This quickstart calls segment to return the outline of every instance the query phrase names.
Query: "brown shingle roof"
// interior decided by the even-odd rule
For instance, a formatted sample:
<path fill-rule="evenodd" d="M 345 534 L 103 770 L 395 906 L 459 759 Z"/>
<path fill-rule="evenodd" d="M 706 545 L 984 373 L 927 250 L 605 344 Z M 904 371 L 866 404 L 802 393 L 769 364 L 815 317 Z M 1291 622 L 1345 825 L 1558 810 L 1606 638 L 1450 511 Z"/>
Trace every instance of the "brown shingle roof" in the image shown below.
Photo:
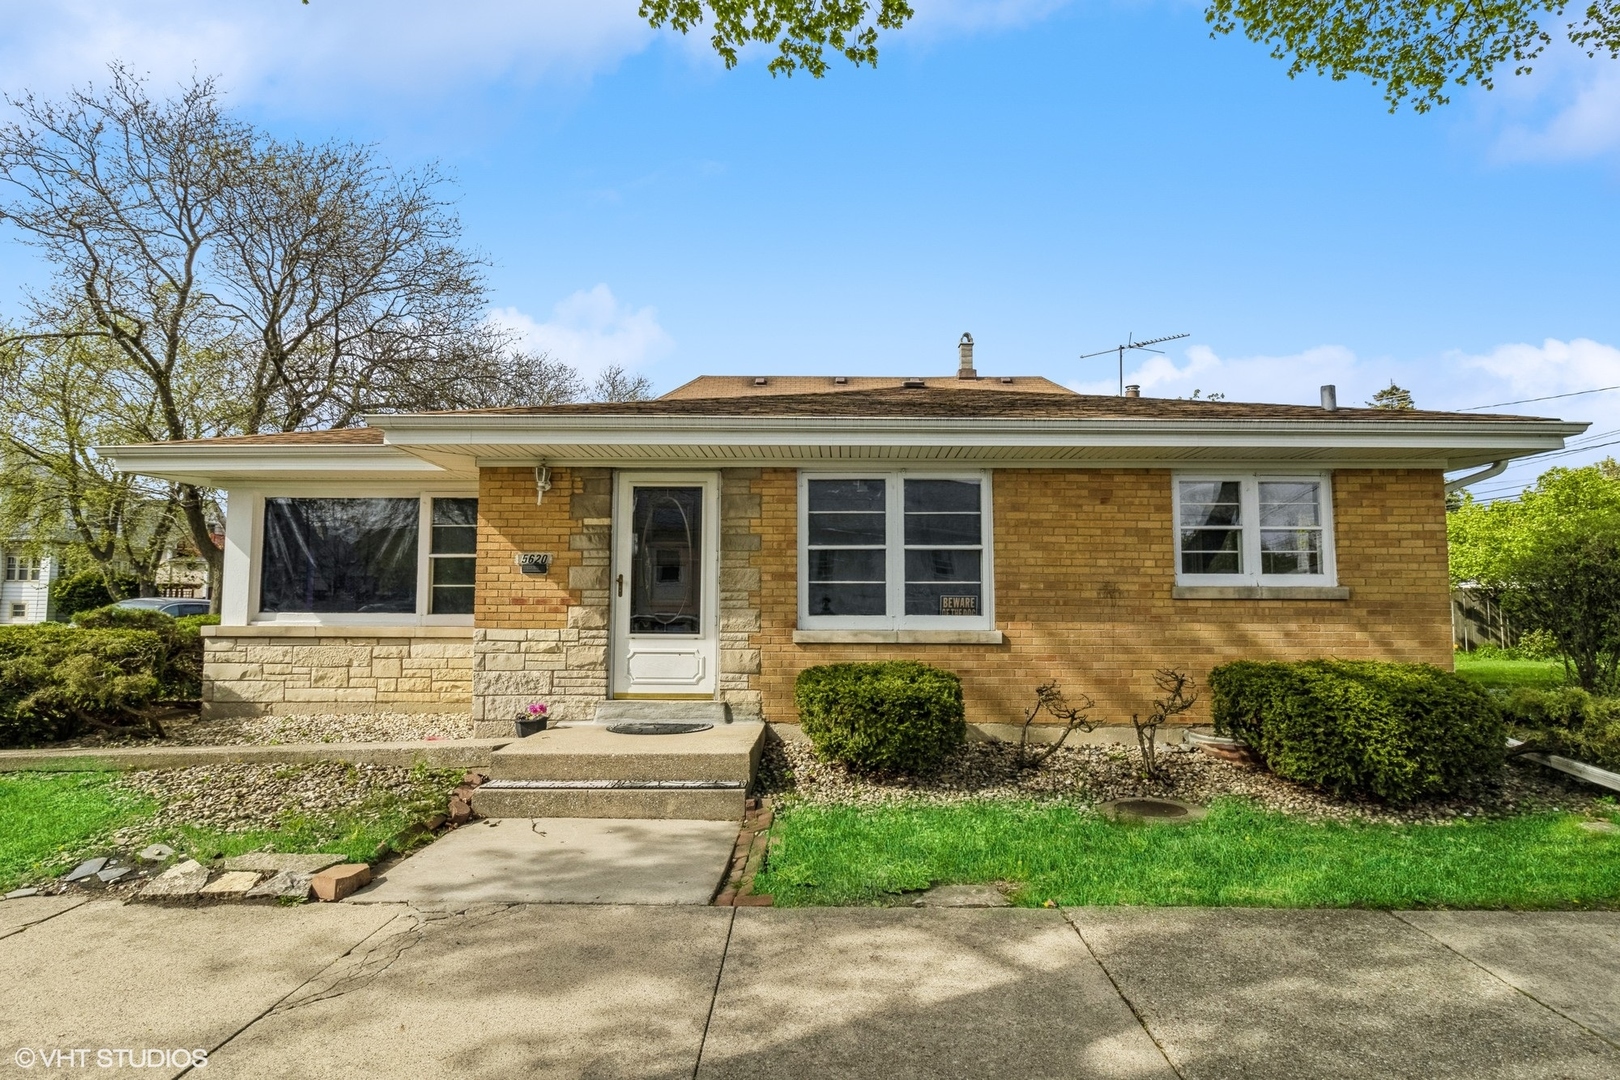
<path fill-rule="evenodd" d="M 851 376 L 727 376 L 705 375 L 698 377 L 663 395 L 660 400 L 707 398 L 727 398 L 845 392 L 857 390 L 867 391 L 898 388 L 907 380 L 903 377 Z M 989 391 L 1074 395 L 1074 391 L 1041 376 L 986 376 L 968 380 L 948 376 L 923 379 L 929 388 L 945 390 L 985 390 Z"/>
<path fill-rule="evenodd" d="M 468 411 L 461 416 L 644 416 L 826 418 L 1007 419 L 1055 420 L 1066 419 L 1188 419 L 1336 421 L 1449 420 L 1469 421 L 1530 419 L 1525 417 L 1418 410 L 1395 411 L 1366 408 L 1342 408 L 1330 413 L 1316 406 L 1041 393 L 923 387 L 712 398 L 662 398 L 639 402 L 572 404 Z"/>

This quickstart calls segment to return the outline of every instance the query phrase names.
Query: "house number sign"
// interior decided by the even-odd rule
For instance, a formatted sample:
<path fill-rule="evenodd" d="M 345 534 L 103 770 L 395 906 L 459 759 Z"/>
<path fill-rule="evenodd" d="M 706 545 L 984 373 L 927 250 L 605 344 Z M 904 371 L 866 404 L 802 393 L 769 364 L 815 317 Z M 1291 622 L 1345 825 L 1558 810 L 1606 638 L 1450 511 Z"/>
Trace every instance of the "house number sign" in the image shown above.
<path fill-rule="evenodd" d="M 524 552 L 517 554 L 516 560 L 521 572 L 526 575 L 547 575 L 553 557 L 552 553 Z"/>
<path fill-rule="evenodd" d="M 944 594 L 940 599 L 940 614 L 952 616 L 974 616 L 978 614 L 978 597 L 971 595 L 953 596 Z"/>

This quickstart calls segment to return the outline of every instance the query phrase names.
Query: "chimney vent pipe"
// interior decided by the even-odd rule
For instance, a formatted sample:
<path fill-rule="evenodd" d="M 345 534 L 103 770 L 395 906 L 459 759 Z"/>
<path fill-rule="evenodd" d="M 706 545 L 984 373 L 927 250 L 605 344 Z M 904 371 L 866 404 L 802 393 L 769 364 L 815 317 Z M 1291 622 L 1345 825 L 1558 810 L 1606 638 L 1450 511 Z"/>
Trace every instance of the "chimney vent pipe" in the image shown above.
<path fill-rule="evenodd" d="M 974 343 L 971 334 L 964 332 L 959 341 L 959 362 L 958 379 L 977 379 L 977 374 L 973 364 L 973 349 Z"/>
<path fill-rule="evenodd" d="M 1336 387 L 1333 383 L 1320 386 L 1320 393 L 1321 407 L 1326 411 L 1336 411 L 1338 407 L 1336 399 Z"/>
<path fill-rule="evenodd" d="M 1138 398 L 1141 396 L 1140 391 L 1140 386 L 1137 384 L 1127 384 L 1124 389 L 1124 396 L 1128 398 Z"/>

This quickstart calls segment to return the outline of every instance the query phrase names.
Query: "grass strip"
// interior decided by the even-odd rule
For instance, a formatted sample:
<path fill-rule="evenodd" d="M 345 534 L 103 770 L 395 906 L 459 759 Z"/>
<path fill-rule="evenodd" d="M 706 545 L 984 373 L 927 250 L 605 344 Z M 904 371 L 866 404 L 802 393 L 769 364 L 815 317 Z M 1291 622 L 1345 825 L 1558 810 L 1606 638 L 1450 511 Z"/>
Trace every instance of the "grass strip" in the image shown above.
<path fill-rule="evenodd" d="M 78 772 L 70 773 L 0 773 L 0 885 L 0 891 L 7 891 L 21 884 L 54 876 L 70 868 L 88 849 L 117 829 L 136 824 L 156 813 L 156 804 L 113 783 L 117 774 L 109 772 Z"/>
<path fill-rule="evenodd" d="M 940 884 L 1015 883 L 1012 899 L 1019 904 L 1197 906 L 1423 908 L 1620 908 L 1620 836 L 1583 829 L 1576 816 L 1556 813 L 1442 825 L 1401 826 L 1307 821 L 1258 809 L 1242 799 L 1221 799 L 1203 822 L 1178 826 L 1117 824 L 1064 804 L 987 802 L 944 806 L 907 805 L 872 808 L 790 805 L 779 810 L 766 867 L 756 878 L 754 892 L 773 895 L 778 906 L 894 904 L 900 894 Z"/>
<path fill-rule="evenodd" d="M 1546 660 L 1477 659 L 1468 653 L 1458 652 L 1455 656 L 1455 669 L 1458 674 L 1488 689 L 1510 690 L 1522 687 L 1537 689 L 1552 689 L 1566 685 L 1566 672 L 1561 660 Z"/>

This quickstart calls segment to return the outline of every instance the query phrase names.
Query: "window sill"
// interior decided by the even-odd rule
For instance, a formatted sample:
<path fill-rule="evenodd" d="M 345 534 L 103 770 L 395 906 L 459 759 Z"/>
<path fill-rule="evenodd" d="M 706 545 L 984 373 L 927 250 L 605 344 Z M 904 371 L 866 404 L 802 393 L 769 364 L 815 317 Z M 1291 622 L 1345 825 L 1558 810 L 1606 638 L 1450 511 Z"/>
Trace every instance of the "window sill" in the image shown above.
<path fill-rule="evenodd" d="M 1173 586 L 1172 599 L 1212 599 L 1233 600 L 1244 599 L 1275 600 L 1349 600 L 1351 595 L 1350 588 L 1342 586 L 1331 587 L 1319 586 Z"/>
<path fill-rule="evenodd" d="M 1003 632 L 995 630 L 873 630 L 834 629 L 830 630 L 794 630 L 793 639 L 794 644 L 968 644 L 1001 645 L 1004 640 Z"/>
<path fill-rule="evenodd" d="M 262 623 L 247 625 L 213 625 L 200 627 L 200 634 L 205 637 L 250 637 L 273 638 L 292 637 L 313 638 L 358 638 L 373 637 L 471 640 L 475 628 L 471 625 L 410 625 L 283 623 Z"/>

